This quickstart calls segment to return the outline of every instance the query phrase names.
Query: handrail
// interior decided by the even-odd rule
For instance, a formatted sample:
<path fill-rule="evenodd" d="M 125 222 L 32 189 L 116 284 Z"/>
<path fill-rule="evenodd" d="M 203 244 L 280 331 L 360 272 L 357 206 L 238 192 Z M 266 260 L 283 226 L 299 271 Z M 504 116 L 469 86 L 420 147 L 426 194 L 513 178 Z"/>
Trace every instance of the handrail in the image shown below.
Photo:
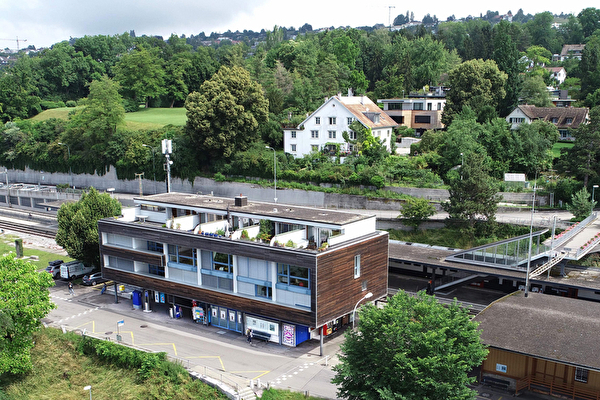
<path fill-rule="evenodd" d="M 553 380 L 548 380 L 540 379 L 530 376 L 528 376 L 516 381 L 516 387 L 515 394 L 526 388 L 530 390 L 532 385 L 541 386 L 549 390 L 549 394 L 561 394 L 587 400 L 600 400 L 600 390 L 590 390 L 578 387 L 573 383 L 558 383 Z"/>
<path fill-rule="evenodd" d="M 568 240 L 585 228 L 590 223 L 597 218 L 597 213 L 593 213 L 585 219 L 577 224 L 568 232 L 559 238 L 555 238 L 553 244 L 555 248 L 562 245 Z"/>
<path fill-rule="evenodd" d="M 582 255 L 588 252 L 597 245 L 600 240 L 600 236 L 595 236 L 583 246 L 577 249 L 576 254 L 576 258 L 579 259 L 581 254 Z"/>

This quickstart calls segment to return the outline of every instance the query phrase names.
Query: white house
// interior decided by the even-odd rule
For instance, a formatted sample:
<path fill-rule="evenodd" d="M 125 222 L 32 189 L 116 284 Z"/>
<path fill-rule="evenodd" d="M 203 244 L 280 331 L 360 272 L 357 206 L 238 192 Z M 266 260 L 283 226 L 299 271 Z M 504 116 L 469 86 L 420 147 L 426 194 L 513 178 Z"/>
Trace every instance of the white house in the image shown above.
<path fill-rule="evenodd" d="M 557 127 L 560 135 L 560 140 L 574 141 L 574 137 L 570 134 L 572 129 L 576 129 L 579 125 L 587 123 L 589 119 L 587 108 L 565 107 L 537 107 L 533 105 L 519 105 L 506 117 L 506 121 L 511 124 L 511 129 L 517 129 L 523 123 L 530 123 L 536 120 L 540 120 L 552 123 Z"/>
<path fill-rule="evenodd" d="M 373 136 L 383 142 L 389 152 L 391 149 L 392 131 L 398 125 L 393 119 L 366 96 L 343 96 L 339 94 L 326 100 L 323 105 L 310 115 L 297 127 L 284 129 L 284 151 L 298 157 L 302 157 L 312 152 L 325 150 L 329 148 L 333 151 L 338 146 L 341 153 L 353 151 L 351 147 L 343 138 L 343 131 L 348 132 L 350 139 L 355 139 L 357 135 L 348 128 L 355 120 L 371 130 Z"/>
<path fill-rule="evenodd" d="M 565 80 L 567 76 L 566 70 L 562 67 L 545 67 L 546 70 L 549 71 L 551 78 L 557 81 L 559 85 L 563 83 Z"/>

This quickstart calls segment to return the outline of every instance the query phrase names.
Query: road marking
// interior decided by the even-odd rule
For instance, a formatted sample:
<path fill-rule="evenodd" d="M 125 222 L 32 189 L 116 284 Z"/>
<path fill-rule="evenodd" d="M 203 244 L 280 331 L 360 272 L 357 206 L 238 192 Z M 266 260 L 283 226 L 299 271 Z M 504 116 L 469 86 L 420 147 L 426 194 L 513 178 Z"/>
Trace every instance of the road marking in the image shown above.
<path fill-rule="evenodd" d="M 183 357 L 187 359 L 192 359 L 196 358 L 200 359 L 207 358 L 214 358 L 218 359 L 221 365 L 222 371 L 226 372 L 224 365 L 220 356 L 192 356 L 188 357 Z"/>

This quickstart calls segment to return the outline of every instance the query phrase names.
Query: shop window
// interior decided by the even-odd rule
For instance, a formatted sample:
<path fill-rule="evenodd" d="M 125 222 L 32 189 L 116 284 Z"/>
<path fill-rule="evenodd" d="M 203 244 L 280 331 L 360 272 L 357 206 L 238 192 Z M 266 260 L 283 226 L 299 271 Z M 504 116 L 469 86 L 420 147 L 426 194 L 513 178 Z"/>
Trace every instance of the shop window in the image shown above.
<path fill-rule="evenodd" d="M 588 376 L 589 370 L 584 368 L 576 367 L 575 372 L 575 381 L 585 383 L 589 382 L 588 381 Z"/>
<path fill-rule="evenodd" d="M 309 288 L 309 269 L 304 267 L 299 267 L 287 264 L 283 264 L 277 263 L 278 273 L 278 283 L 283 284 L 290 286 L 295 286 L 300 287 Z"/>
<path fill-rule="evenodd" d="M 165 276 L 165 270 L 163 266 L 156 265 L 152 264 L 148 264 L 148 273 L 153 275 L 157 275 L 163 277 Z"/>

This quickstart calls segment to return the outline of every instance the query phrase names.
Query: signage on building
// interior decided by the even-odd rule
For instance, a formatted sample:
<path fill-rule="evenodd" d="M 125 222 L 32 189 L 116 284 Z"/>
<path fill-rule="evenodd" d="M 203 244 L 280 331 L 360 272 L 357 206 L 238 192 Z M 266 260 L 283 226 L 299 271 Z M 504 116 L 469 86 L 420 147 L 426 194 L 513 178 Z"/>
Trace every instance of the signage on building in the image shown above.
<path fill-rule="evenodd" d="M 496 364 L 496 371 L 504 373 L 507 373 L 507 366 L 502 364 Z"/>
<path fill-rule="evenodd" d="M 285 345 L 291 346 L 295 346 L 295 325 L 285 324 L 283 324 L 282 331 L 282 343 Z"/>

